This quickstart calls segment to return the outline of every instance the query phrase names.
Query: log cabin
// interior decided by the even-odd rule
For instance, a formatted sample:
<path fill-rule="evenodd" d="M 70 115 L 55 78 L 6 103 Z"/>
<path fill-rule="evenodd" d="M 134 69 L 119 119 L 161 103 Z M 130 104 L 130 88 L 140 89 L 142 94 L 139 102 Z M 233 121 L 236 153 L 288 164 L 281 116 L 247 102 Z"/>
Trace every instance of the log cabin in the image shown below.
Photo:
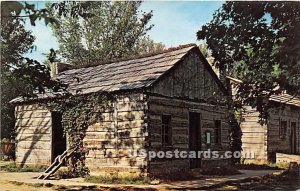
<path fill-rule="evenodd" d="M 151 54 L 145 55 L 132 59 L 61 71 L 53 76 L 69 85 L 69 90 L 79 92 L 83 95 L 103 91 L 110 92 L 117 97 L 112 111 L 100 113 L 102 120 L 88 127 L 83 140 L 84 147 L 89 150 L 86 156 L 85 164 L 89 169 L 91 174 L 98 174 L 112 172 L 159 174 L 187 171 L 194 168 L 205 168 L 228 165 L 229 160 L 224 158 L 212 159 L 167 158 L 150 160 L 146 157 L 122 155 L 117 154 L 121 152 L 125 154 L 127 150 L 167 151 L 165 150 L 195 151 L 216 150 L 222 152 L 229 150 L 229 140 L 228 107 L 225 102 L 218 101 L 218 97 L 227 97 L 227 91 L 198 48 L 195 44 L 188 44 Z M 16 163 L 20 165 L 50 165 L 58 155 L 68 148 L 67 140 L 63 133 L 63 127 L 61 123 L 61 114 L 48 110 L 38 102 L 51 98 L 52 94 L 44 94 L 32 100 L 25 100 L 19 97 L 11 101 L 15 105 L 16 127 Z"/>
<path fill-rule="evenodd" d="M 247 163 L 283 162 L 296 162 L 300 163 L 300 99 L 285 93 L 277 95 L 270 95 L 269 101 L 273 107 L 269 109 L 268 113 L 269 117 L 264 125 L 259 124 L 259 112 L 250 106 L 243 106 L 242 113 L 242 117 L 240 125 L 242 132 L 242 151 L 249 154 L 255 154 L 254 158 L 242 159 Z M 232 93 L 234 98 L 236 89 L 234 88 L 235 84 L 242 83 L 242 81 L 231 77 L 227 77 L 230 81 L 232 85 Z"/>

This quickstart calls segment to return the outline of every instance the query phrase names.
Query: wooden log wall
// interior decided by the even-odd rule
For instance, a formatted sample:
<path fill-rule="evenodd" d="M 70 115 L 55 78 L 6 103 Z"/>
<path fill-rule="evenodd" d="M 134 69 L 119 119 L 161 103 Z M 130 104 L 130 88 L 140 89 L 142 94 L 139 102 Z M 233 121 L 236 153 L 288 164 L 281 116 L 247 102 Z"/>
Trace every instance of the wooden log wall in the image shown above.
<path fill-rule="evenodd" d="M 157 151 L 162 150 L 189 150 L 189 112 L 197 112 L 201 114 L 201 138 L 202 150 L 207 150 L 207 149 L 223 151 L 229 150 L 229 126 L 227 122 L 226 107 L 220 106 L 215 106 L 203 103 L 194 102 L 181 99 L 164 97 L 151 94 L 148 98 L 148 105 L 147 120 L 149 128 L 149 150 L 153 150 Z M 174 171 L 185 171 L 189 169 L 189 159 L 155 159 L 148 162 L 148 171 L 151 173 L 170 173 Z M 172 147 L 165 147 L 162 145 L 161 130 L 162 123 L 161 116 L 164 115 L 171 115 L 172 143 Z M 221 140 L 222 140 L 221 144 L 215 144 L 214 139 L 215 137 L 214 120 L 221 120 L 222 124 Z M 212 133 L 212 145 L 206 145 L 205 140 L 205 136 L 204 132 L 209 129 Z"/>
<path fill-rule="evenodd" d="M 205 100 L 210 98 L 223 96 L 223 93 L 217 83 L 217 76 L 213 74 L 212 68 L 209 70 L 209 65 L 202 62 L 198 54 L 194 52 L 190 52 L 181 62 L 183 63 L 178 64 L 177 67 L 156 83 L 151 90 L 151 92 L 170 97 L 176 97 L 194 99 L 200 99 Z"/>
<path fill-rule="evenodd" d="M 281 153 L 292 154 L 291 141 L 292 140 L 291 135 L 291 123 L 294 122 L 296 123 L 296 130 L 297 134 L 296 135 L 297 139 L 296 144 L 296 152 L 298 152 L 293 154 L 300 154 L 300 108 L 287 105 L 284 107 L 279 107 L 270 111 L 270 119 L 268 122 L 268 153 L 277 152 Z M 287 129 L 286 136 L 283 140 L 279 136 L 280 126 L 280 120 L 287 121 Z"/>
<path fill-rule="evenodd" d="M 51 112 L 44 107 L 37 104 L 32 104 L 28 105 L 20 105 L 15 107 L 15 111 L 16 123 L 15 127 L 16 131 L 16 163 L 19 165 L 35 165 L 33 166 L 49 165 L 51 158 Z"/>
<path fill-rule="evenodd" d="M 276 163 L 288 163 L 295 162 L 299 164 L 300 164 L 300 155 L 289 154 L 285 154 L 277 152 L 276 155 Z"/>
<path fill-rule="evenodd" d="M 300 154 L 300 108 L 294 107 L 290 107 L 288 104 L 284 107 L 275 107 L 270 110 L 269 117 L 267 125 L 262 126 L 258 123 L 259 117 L 259 113 L 255 111 L 257 110 L 245 105 L 245 112 L 243 115 L 244 120 L 241 124 L 241 128 L 243 133 L 242 140 L 242 147 L 244 152 L 255 152 L 255 160 L 262 160 L 266 161 L 268 160 L 275 161 L 275 153 L 283 153 L 290 154 L 292 153 L 291 146 L 291 122 L 296 122 L 296 154 Z M 287 130 L 285 138 L 280 138 L 280 120 L 287 121 Z"/>
<path fill-rule="evenodd" d="M 103 120 L 90 126 L 87 130 L 86 135 L 83 141 L 84 145 L 89 151 L 86 157 L 86 166 L 88 167 L 92 174 L 99 174 L 111 172 L 113 173 L 118 172 L 122 173 L 127 172 L 142 173 L 146 170 L 147 162 L 145 158 L 138 156 L 130 156 L 128 151 L 136 152 L 141 149 L 144 149 L 146 145 L 146 140 L 148 135 L 147 130 L 147 123 L 144 122 L 145 115 L 145 111 L 147 108 L 147 103 L 143 94 L 137 93 L 135 94 L 119 95 L 114 103 L 111 103 L 111 108 L 101 114 Z"/>
<path fill-rule="evenodd" d="M 242 146 L 243 152 L 248 153 L 254 152 L 255 156 L 255 160 L 267 161 L 267 126 L 262 126 L 258 123 L 259 119 L 259 112 L 249 106 L 245 106 L 244 108 L 243 117 L 243 121 L 241 122 L 242 138 Z M 245 162 L 250 162 L 254 160 L 252 159 L 248 159 L 244 158 Z"/>

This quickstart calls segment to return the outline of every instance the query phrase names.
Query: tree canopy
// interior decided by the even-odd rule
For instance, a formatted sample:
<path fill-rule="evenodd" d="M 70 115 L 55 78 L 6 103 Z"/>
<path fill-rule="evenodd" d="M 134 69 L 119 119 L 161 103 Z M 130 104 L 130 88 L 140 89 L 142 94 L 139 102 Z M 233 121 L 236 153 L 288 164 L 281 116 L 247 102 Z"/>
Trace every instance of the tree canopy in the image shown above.
<path fill-rule="evenodd" d="M 44 92 L 47 89 L 57 90 L 64 87 L 58 82 L 51 80 L 48 67 L 34 60 L 24 57 L 24 54 L 31 50 L 31 52 L 35 48 L 33 44 L 35 38 L 30 31 L 27 31 L 24 26 L 24 19 L 28 18 L 33 26 L 37 19 L 44 19 L 46 24 L 50 22 L 55 22 L 54 18 L 50 18 L 49 12 L 45 9 L 38 10 L 34 8 L 34 4 L 23 3 L 14 1 L 9 1 L 7 2 L 1 2 L 1 79 L 1 137 L 6 137 L 13 136 L 12 132 L 14 131 L 14 106 L 8 102 L 19 96 L 30 97 L 34 96 L 38 93 Z"/>
<path fill-rule="evenodd" d="M 59 42 L 59 48 L 58 52 L 65 61 L 71 64 L 78 65 L 82 65 L 89 64 L 101 61 L 106 61 L 112 59 L 136 55 L 150 51 L 162 50 L 165 47 L 160 43 L 155 43 L 145 35 L 153 26 L 148 24 L 152 16 L 152 12 L 145 12 L 139 11 L 140 4 L 142 3 L 137 1 L 133 2 L 105 2 L 90 2 L 90 6 L 85 11 L 85 13 L 92 16 L 83 18 L 77 17 L 65 17 L 59 20 L 59 25 L 52 25 L 53 31 Z M 53 16 L 57 18 L 60 17 L 58 10 L 53 10 Z"/>
<path fill-rule="evenodd" d="M 221 8 L 214 13 L 212 21 L 204 25 L 197 33 L 198 38 L 206 41 L 213 57 L 216 59 L 218 68 L 227 71 L 227 75 L 231 75 L 244 81 L 239 86 L 238 97 L 245 103 L 257 107 L 263 113 L 269 106 L 268 97 L 273 94 L 277 94 L 286 91 L 290 94 L 296 96 L 300 96 L 300 6 L 300 2 L 271 2 L 227 2 L 223 4 Z"/>
<path fill-rule="evenodd" d="M 7 22 L 1 22 L 1 122 L 2 120 L 1 129 L 1 135 L 7 137 L 13 129 L 14 125 L 14 107 L 8 103 L 10 100 L 22 94 L 27 93 L 25 79 L 17 78 L 14 74 L 14 68 L 18 68 L 18 65 L 22 64 L 22 55 L 31 49 L 33 45 L 34 39 L 31 33 L 25 30 L 22 19 L 16 18 Z"/>

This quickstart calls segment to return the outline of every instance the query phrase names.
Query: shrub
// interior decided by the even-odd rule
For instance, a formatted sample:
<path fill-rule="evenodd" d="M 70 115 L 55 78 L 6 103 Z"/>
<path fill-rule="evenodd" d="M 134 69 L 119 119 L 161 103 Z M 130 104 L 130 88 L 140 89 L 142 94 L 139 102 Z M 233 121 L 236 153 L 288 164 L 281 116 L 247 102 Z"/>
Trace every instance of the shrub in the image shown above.
<path fill-rule="evenodd" d="M 75 174 L 69 170 L 67 169 L 61 169 L 63 170 L 59 170 L 55 173 L 55 177 L 59 179 L 73 178 L 77 177 L 76 175 L 78 174 Z"/>
<path fill-rule="evenodd" d="M 3 155 L 1 157 L 2 160 L 9 160 L 14 158 L 15 142 L 15 140 L 13 139 L 4 138 L 0 141 L 1 143 L 1 150 Z"/>

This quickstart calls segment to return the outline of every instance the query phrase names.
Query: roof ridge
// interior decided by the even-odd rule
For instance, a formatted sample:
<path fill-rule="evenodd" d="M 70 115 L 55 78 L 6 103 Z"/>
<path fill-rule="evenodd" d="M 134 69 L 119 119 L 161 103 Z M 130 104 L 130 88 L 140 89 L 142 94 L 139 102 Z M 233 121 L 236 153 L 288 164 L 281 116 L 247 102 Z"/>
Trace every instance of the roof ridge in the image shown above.
<path fill-rule="evenodd" d="M 198 46 L 194 43 L 187 43 L 189 44 L 180 45 L 176 47 L 171 47 L 167 49 L 160 51 L 152 52 L 139 55 L 130 56 L 126 57 L 113 59 L 104 61 L 102 62 L 98 62 L 90 64 L 84 65 L 73 65 L 69 68 L 67 70 L 77 69 L 84 68 L 94 67 L 97 66 L 102 65 L 119 62 L 133 60 L 138 59 L 145 58 L 158 55 L 161 54 L 170 52 L 194 46 Z"/>

